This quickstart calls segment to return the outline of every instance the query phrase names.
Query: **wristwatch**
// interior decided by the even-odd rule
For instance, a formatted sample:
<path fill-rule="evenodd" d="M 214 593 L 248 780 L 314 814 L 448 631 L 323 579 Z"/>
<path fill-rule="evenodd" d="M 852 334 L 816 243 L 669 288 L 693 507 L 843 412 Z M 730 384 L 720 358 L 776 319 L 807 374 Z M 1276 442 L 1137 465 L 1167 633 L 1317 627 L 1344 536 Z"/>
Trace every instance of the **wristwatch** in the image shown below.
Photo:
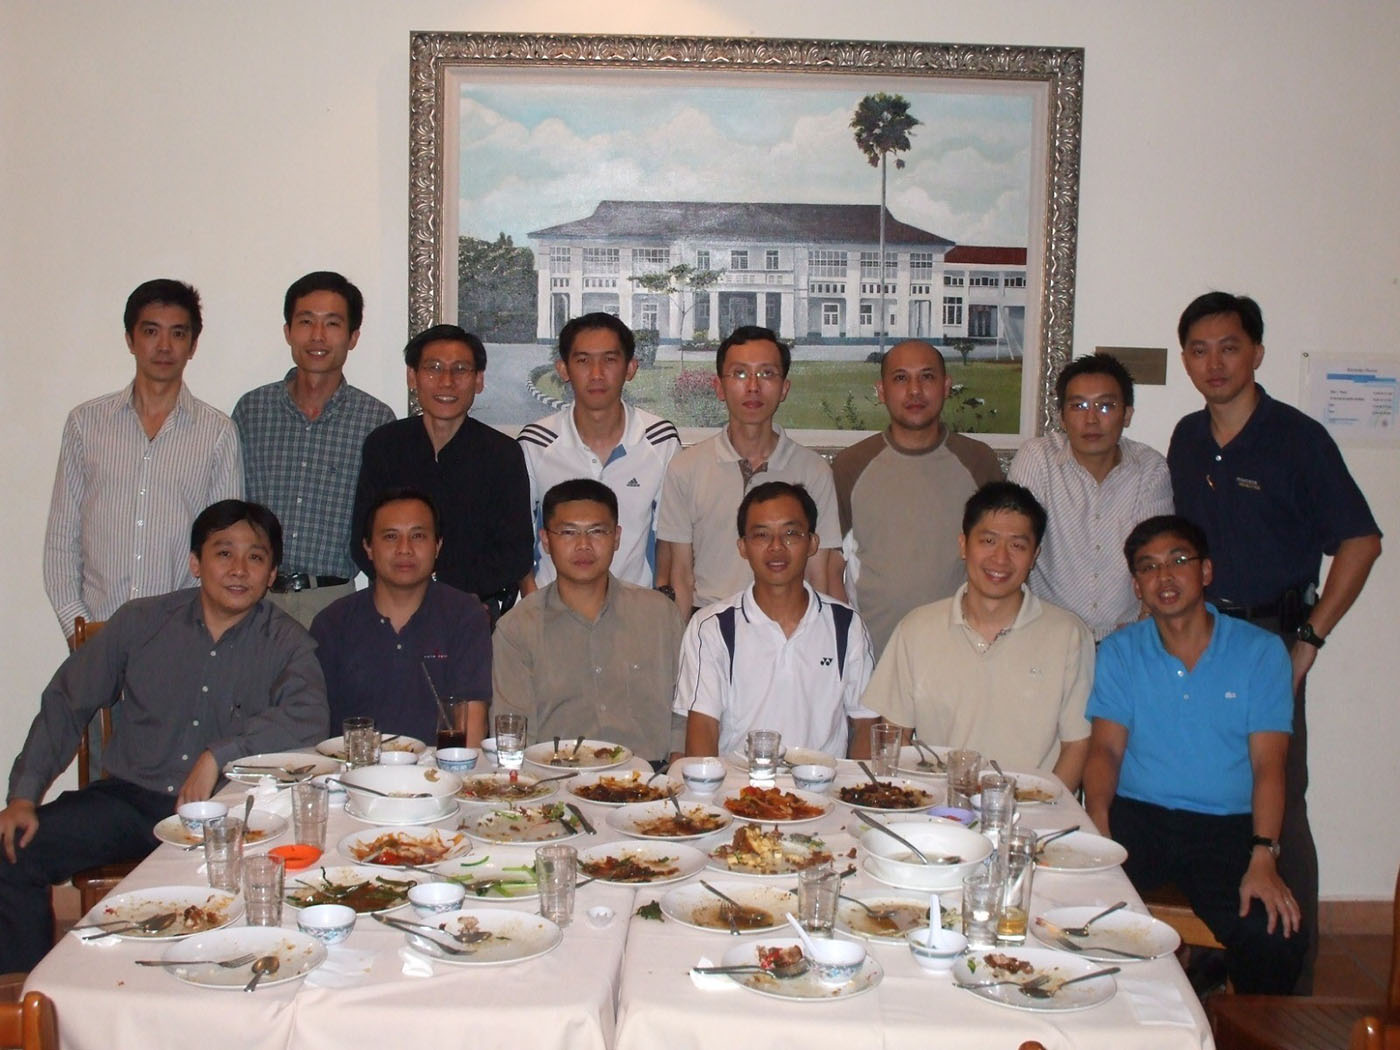
<path fill-rule="evenodd" d="M 664 584 L 653 588 L 673 601 L 676 599 L 676 593 L 673 587 L 666 584 Z"/>
<path fill-rule="evenodd" d="M 1314 647 L 1320 650 L 1325 644 L 1325 638 L 1318 635 L 1312 626 L 1310 622 L 1305 622 L 1296 628 L 1295 634 L 1297 639 Z"/>
<path fill-rule="evenodd" d="M 1260 835 L 1253 835 L 1250 841 L 1251 849 L 1260 846 L 1267 848 L 1276 861 L 1279 857 L 1281 850 L 1280 844 L 1277 840 L 1268 838 Z"/>

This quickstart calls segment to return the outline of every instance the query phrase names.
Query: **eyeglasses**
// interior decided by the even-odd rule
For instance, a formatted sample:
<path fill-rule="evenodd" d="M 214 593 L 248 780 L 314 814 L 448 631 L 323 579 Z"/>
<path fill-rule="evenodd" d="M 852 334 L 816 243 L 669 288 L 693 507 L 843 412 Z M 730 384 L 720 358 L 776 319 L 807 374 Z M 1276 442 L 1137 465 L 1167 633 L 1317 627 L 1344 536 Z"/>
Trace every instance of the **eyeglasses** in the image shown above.
<path fill-rule="evenodd" d="M 463 362 L 457 362 L 449 365 L 441 361 L 433 360 L 420 363 L 418 370 L 437 379 L 447 376 L 455 381 L 471 375 L 477 371 L 474 365 Z"/>
<path fill-rule="evenodd" d="M 746 382 L 752 377 L 763 383 L 778 381 L 783 377 L 780 370 L 765 366 L 754 369 L 750 369 L 746 367 L 736 367 L 724 373 L 724 378 L 733 380 L 741 383 Z"/>
<path fill-rule="evenodd" d="M 778 540 L 786 547 L 791 548 L 805 542 L 811 534 L 809 530 L 792 527 L 779 532 L 775 532 L 762 528 L 755 529 L 745 534 L 745 541 L 764 547 L 770 546 L 774 539 Z"/>
<path fill-rule="evenodd" d="M 1159 562 L 1148 560 L 1139 561 L 1133 567 L 1133 574 L 1140 577 L 1146 577 L 1158 574 L 1165 569 L 1172 569 L 1181 568 L 1194 561 L 1201 561 L 1204 557 L 1197 555 L 1183 555 L 1168 558 L 1165 562 Z"/>
<path fill-rule="evenodd" d="M 616 526 L 592 525 L 584 528 L 580 528 L 573 526 L 565 526 L 559 529 L 546 529 L 548 533 L 570 543 L 576 542 L 585 537 L 591 542 L 598 542 L 613 535 Z"/>
<path fill-rule="evenodd" d="M 1065 402 L 1064 409 L 1069 412 L 1082 413 L 1094 412 L 1102 416 L 1108 416 L 1114 413 L 1120 406 L 1119 401 L 1109 400 L 1090 401 L 1081 398 Z"/>

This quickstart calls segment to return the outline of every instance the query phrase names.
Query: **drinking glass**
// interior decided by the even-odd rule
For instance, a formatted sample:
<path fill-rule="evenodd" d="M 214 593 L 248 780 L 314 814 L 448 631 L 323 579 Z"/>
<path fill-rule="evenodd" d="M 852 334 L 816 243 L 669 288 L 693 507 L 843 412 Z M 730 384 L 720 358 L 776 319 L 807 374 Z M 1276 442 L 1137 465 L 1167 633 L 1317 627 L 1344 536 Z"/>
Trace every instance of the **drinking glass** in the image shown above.
<path fill-rule="evenodd" d="M 996 866 L 981 866 L 963 879 L 962 909 L 963 931 L 971 948 L 992 948 L 996 943 L 1001 901 L 1001 881 Z"/>
<path fill-rule="evenodd" d="M 837 905 L 841 882 L 839 875 L 829 862 L 801 869 L 798 874 L 798 920 L 809 933 L 825 936 L 833 936 Z"/>
<path fill-rule="evenodd" d="M 500 768 L 507 770 L 519 770 L 523 765 L 526 742 L 527 719 L 524 715 L 512 713 L 496 714 L 494 724 L 497 753 L 497 762 Z"/>
<path fill-rule="evenodd" d="M 980 771 L 982 760 L 980 752 L 970 749 L 956 749 L 948 752 L 946 758 L 948 769 L 948 805 L 963 808 L 970 808 L 970 797 L 978 793 L 978 775 Z"/>
<path fill-rule="evenodd" d="M 344 719 L 342 724 L 343 740 L 347 764 L 351 769 L 378 763 L 380 748 L 380 736 L 376 729 L 374 718 L 365 716 L 355 716 Z"/>
<path fill-rule="evenodd" d="M 294 784 L 291 789 L 291 797 L 294 837 L 296 843 L 310 845 L 324 851 L 328 813 L 329 789 L 324 785 L 307 781 Z"/>
<path fill-rule="evenodd" d="M 282 858 L 264 854 L 246 858 L 243 864 L 243 887 L 247 924 L 251 926 L 280 926 L 283 906 L 284 864 Z"/>
<path fill-rule="evenodd" d="M 1016 778 L 992 773 L 983 777 L 980 782 L 981 796 L 980 829 L 994 844 L 999 846 L 1003 837 L 1008 833 L 1014 824 L 1016 808 Z"/>
<path fill-rule="evenodd" d="M 1030 906 L 1037 836 L 1035 831 L 1017 829 L 1006 834 L 1005 870 L 1002 880 L 1001 899 L 997 929 L 998 944 L 1017 945 L 1025 943 Z"/>
<path fill-rule="evenodd" d="M 898 725 L 880 722 L 870 727 L 871 769 L 877 777 L 889 777 L 894 775 L 900 751 L 902 729 Z"/>
<path fill-rule="evenodd" d="M 458 748 L 467 747 L 466 718 L 466 708 L 469 701 L 447 698 L 445 709 L 453 719 L 451 725 L 444 724 L 440 715 L 437 731 L 436 745 L 437 749 Z"/>
<path fill-rule="evenodd" d="M 777 770 L 781 754 L 781 733 L 777 731 L 763 730 L 754 730 L 747 733 L 746 750 L 748 761 L 750 782 L 754 784 L 772 785 L 776 779 Z"/>
<path fill-rule="evenodd" d="M 204 828 L 204 852 L 210 886 L 236 894 L 240 888 L 244 835 L 244 823 L 239 817 L 223 816 L 206 821 Z"/>
<path fill-rule="evenodd" d="M 562 928 L 570 923 L 574 905 L 575 887 L 578 868 L 577 852 L 573 846 L 559 844 L 539 847 L 535 852 L 535 869 L 540 898 L 540 914 Z"/>

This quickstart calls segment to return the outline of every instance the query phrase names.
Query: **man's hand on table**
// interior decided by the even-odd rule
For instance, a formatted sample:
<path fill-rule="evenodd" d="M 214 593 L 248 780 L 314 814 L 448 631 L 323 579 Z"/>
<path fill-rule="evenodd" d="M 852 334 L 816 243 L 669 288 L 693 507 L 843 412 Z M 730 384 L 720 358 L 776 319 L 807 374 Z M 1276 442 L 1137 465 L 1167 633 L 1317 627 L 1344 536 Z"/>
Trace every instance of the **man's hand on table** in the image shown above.
<path fill-rule="evenodd" d="M 1258 899 L 1264 906 L 1268 915 L 1267 932 L 1272 933 L 1276 925 L 1281 923 L 1284 936 L 1289 937 L 1300 928 L 1301 918 L 1299 907 L 1291 892 L 1278 873 L 1275 858 L 1266 849 L 1256 848 L 1252 854 L 1250 864 L 1240 885 L 1240 917 L 1247 915 L 1253 899 Z"/>
<path fill-rule="evenodd" d="M 39 825 L 34 802 L 24 799 L 13 799 L 0 813 L 0 844 L 8 861 L 15 864 L 17 857 L 17 848 L 27 847 L 32 840 Z"/>
<path fill-rule="evenodd" d="M 177 806 L 190 802 L 204 801 L 210 798 L 219 775 L 219 766 L 211 752 L 207 750 L 200 755 L 181 787 L 177 801 Z"/>

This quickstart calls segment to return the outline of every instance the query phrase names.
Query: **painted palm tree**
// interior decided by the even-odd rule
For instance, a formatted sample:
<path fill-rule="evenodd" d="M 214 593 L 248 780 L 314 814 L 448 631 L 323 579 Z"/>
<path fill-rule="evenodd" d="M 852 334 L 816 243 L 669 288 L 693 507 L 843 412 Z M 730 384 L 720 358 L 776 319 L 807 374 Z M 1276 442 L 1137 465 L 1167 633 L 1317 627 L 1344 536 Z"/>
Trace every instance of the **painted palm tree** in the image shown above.
<path fill-rule="evenodd" d="M 881 189 L 879 219 L 879 251 L 877 271 L 880 288 L 880 308 L 878 328 L 879 350 L 882 355 L 885 347 L 885 332 L 888 320 L 886 311 L 885 230 L 887 183 L 887 162 L 890 154 L 907 151 L 911 148 L 910 133 L 921 121 L 909 114 L 910 102 L 902 96 L 880 92 L 864 97 L 858 105 L 850 123 L 857 145 L 873 167 L 879 167 L 881 174 Z M 905 168 L 905 161 L 897 156 L 894 163 L 897 169 Z"/>

